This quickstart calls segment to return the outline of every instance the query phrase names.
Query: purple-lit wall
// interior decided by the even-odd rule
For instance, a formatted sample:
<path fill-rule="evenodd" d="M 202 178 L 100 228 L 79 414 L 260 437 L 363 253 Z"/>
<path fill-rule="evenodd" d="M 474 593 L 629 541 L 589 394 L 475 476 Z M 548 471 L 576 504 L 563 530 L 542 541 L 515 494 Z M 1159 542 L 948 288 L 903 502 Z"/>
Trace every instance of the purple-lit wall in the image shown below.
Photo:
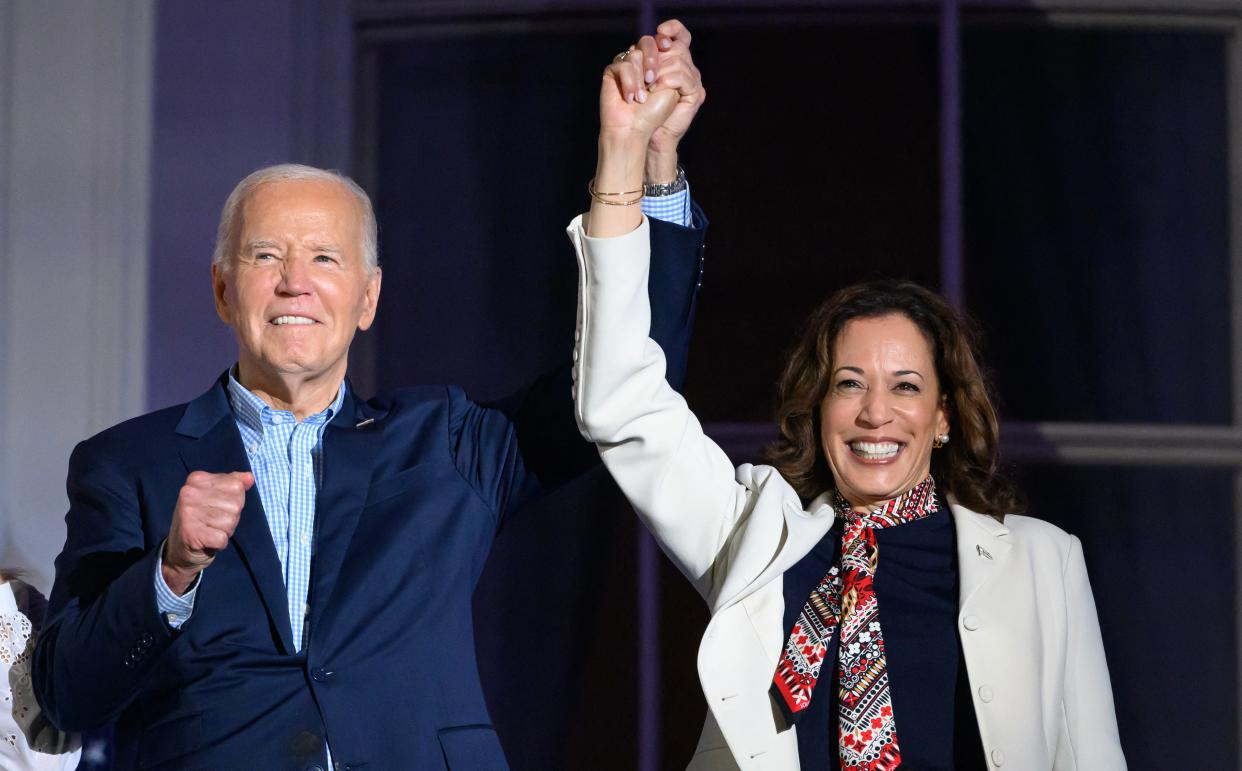
<path fill-rule="evenodd" d="M 211 296 L 210 261 L 220 207 L 235 183 L 256 167 L 294 161 L 343 169 L 349 158 L 349 75 L 352 65 L 352 39 L 347 2 L 226 1 L 207 3 L 162 3 L 157 6 L 152 163 L 147 398 L 151 409 L 187 400 L 199 395 L 236 356 L 231 336 L 215 315 Z"/>

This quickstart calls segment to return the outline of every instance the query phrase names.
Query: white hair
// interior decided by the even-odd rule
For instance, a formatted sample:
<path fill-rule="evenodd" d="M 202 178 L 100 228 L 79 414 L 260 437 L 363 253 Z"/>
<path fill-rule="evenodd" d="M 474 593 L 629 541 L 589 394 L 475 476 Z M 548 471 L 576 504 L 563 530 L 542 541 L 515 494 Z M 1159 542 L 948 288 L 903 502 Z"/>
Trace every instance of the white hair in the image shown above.
<path fill-rule="evenodd" d="M 279 164 L 258 169 L 241 180 L 227 198 L 221 214 L 213 256 L 213 264 L 226 269 L 229 265 L 229 259 L 236 246 L 238 214 L 245 201 L 258 187 L 266 183 L 289 181 L 322 181 L 340 184 L 354 196 L 362 212 L 362 249 L 368 273 L 374 273 L 378 268 L 377 224 L 372 205 L 367 193 L 351 178 L 338 172 L 300 164 Z"/>

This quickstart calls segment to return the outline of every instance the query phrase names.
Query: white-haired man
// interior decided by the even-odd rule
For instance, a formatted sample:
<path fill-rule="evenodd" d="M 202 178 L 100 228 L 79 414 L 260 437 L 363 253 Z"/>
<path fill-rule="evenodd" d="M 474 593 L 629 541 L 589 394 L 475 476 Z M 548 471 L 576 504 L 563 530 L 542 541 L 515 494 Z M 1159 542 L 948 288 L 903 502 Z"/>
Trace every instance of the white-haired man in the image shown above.
<path fill-rule="evenodd" d="M 367 196 L 347 178 L 306 166 L 277 166 L 255 172 L 240 183 L 223 210 L 212 272 L 216 309 L 237 336 L 238 360 L 201 398 L 128 421 L 81 443 L 70 458 L 68 533 L 34 667 L 35 691 L 52 722 L 69 731 L 116 721 L 117 767 L 153 769 L 489 769 L 506 767 L 482 694 L 475 660 L 471 598 L 495 533 L 512 511 L 597 457 L 587 442 L 546 441 L 550 432 L 576 437 L 568 380 L 550 379 L 506 411 L 473 402 L 455 387 L 406 389 L 364 401 L 350 391 L 345 376 L 352 336 L 372 324 L 381 291 L 373 216 Z M 654 324 L 671 359 L 684 358 L 703 232 L 682 223 L 653 227 L 653 251 L 664 256 L 668 275 L 653 274 Z M 673 182 L 677 142 L 702 101 L 684 27 L 671 21 L 638 46 L 655 71 L 680 77 L 682 97 L 647 157 L 654 183 Z M 686 191 L 673 189 L 671 199 L 689 211 Z"/>

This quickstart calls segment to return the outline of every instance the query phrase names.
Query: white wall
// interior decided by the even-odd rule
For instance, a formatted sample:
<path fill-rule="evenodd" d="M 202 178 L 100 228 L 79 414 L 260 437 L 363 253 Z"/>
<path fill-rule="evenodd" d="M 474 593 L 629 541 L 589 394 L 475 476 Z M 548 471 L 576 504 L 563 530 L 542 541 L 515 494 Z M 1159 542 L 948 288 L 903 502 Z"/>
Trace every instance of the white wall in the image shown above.
<path fill-rule="evenodd" d="M 0 565 L 24 568 L 39 588 L 50 589 L 54 558 L 64 541 L 65 464 L 76 441 L 143 410 L 146 367 L 147 230 L 152 86 L 153 0 L 3 0 L 0 4 Z"/>

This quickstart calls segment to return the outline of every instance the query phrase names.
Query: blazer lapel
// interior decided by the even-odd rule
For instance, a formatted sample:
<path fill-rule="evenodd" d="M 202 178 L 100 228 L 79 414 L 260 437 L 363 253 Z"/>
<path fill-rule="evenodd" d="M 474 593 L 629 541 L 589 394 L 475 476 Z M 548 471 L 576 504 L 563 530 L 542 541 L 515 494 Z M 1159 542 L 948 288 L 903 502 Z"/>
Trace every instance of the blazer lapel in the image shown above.
<path fill-rule="evenodd" d="M 955 526 L 960 586 L 959 597 L 959 607 L 964 606 L 972 595 L 1001 572 L 1008 561 L 1012 545 L 1009 539 L 1009 528 L 992 517 L 980 514 L 950 501 Z"/>
<path fill-rule="evenodd" d="M 728 597 L 722 593 L 722 600 L 717 611 L 744 599 L 790 568 L 804 556 L 821 540 L 831 527 L 836 517 L 835 511 L 828 502 L 830 493 L 825 492 L 813 500 L 804 510 L 795 497 L 787 498 L 781 502 L 783 511 L 783 531 L 776 550 L 762 570 L 739 591 Z"/>
<path fill-rule="evenodd" d="M 316 503 L 316 535 L 311 587 L 312 619 L 322 618 L 330 600 L 367 496 L 375 463 L 381 444 L 383 413 L 375 411 L 355 397 L 347 383 L 346 395 L 340 411 L 325 429 L 323 449 L 323 476 Z"/>
<path fill-rule="evenodd" d="M 188 472 L 198 470 L 214 473 L 226 473 L 251 469 L 224 390 L 227 374 L 207 393 L 190 403 L 176 431 L 188 439 L 181 445 L 180 454 Z M 253 486 L 246 494 L 246 501 L 232 541 L 253 579 L 286 654 L 293 653 L 287 600 L 281 567 L 257 488 Z"/>

